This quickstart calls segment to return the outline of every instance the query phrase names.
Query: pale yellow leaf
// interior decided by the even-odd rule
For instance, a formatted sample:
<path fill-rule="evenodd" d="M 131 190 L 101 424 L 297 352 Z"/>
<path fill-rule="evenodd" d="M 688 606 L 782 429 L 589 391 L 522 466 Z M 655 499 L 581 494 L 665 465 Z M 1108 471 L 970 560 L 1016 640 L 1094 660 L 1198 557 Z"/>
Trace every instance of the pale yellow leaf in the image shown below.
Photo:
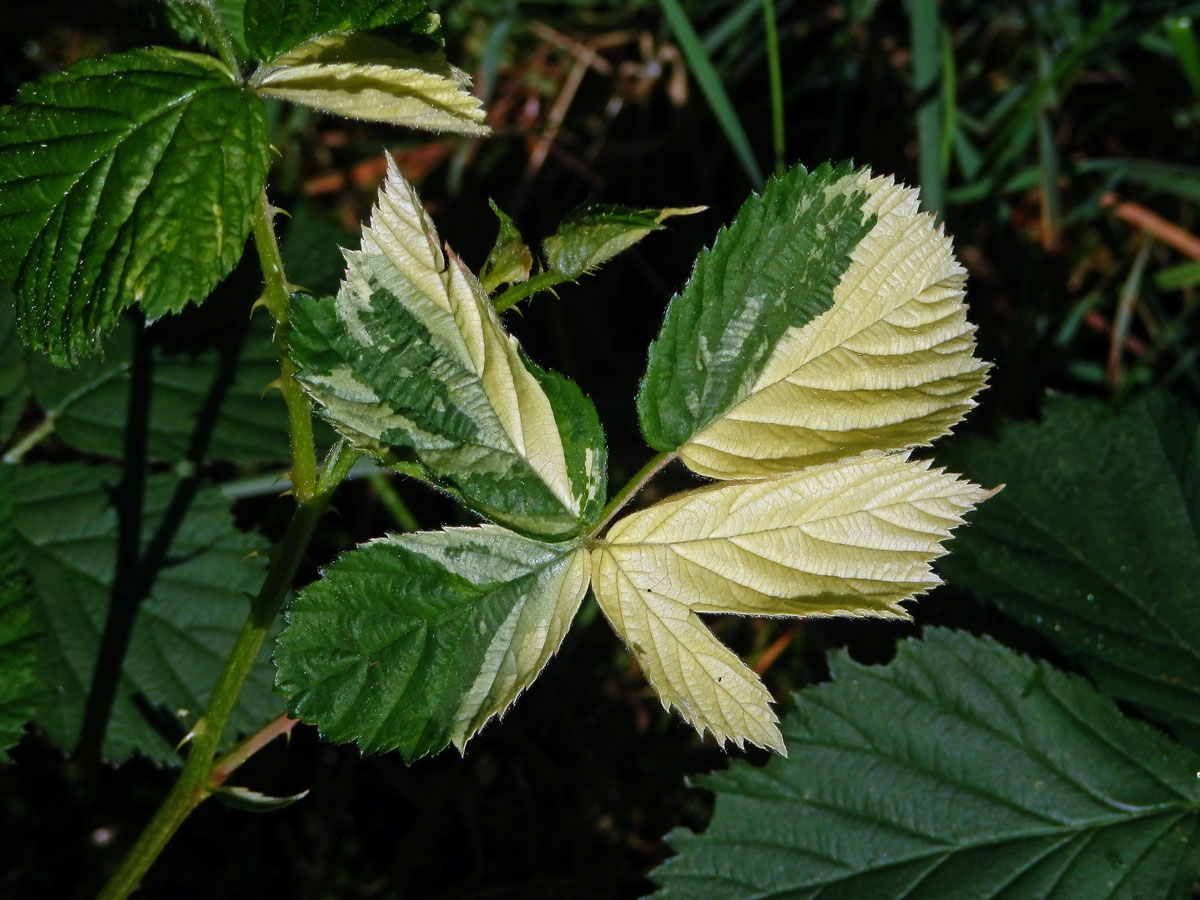
<path fill-rule="evenodd" d="M 617 521 L 605 538 L 606 556 L 644 597 L 668 599 L 696 612 L 762 615 L 842 615 L 908 618 L 900 603 L 940 583 L 930 567 L 963 515 L 991 493 L 906 454 L 873 453 L 764 480 L 718 484 L 669 499 Z"/>
<path fill-rule="evenodd" d="M 975 356 L 974 326 L 968 322 L 963 298 L 966 272 L 952 254 L 952 243 L 929 214 L 919 212 L 917 192 L 864 170 L 830 186 L 830 192 L 867 191 L 864 213 L 876 215 L 877 222 L 852 252 L 849 265 L 834 289 L 832 307 L 804 326 L 787 329 L 759 374 L 727 412 L 694 435 L 680 450 L 684 463 L 700 474 L 722 479 L 751 478 L 790 471 L 875 449 L 894 449 L 927 444 L 947 432 L 975 405 L 974 396 L 985 384 L 988 365 Z"/>
<path fill-rule="evenodd" d="M 253 77 L 251 84 L 257 93 L 347 117 L 403 125 L 430 131 L 477 135 L 489 134 L 480 100 L 470 93 L 468 76 L 450 64 L 440 52 L 416 53 L 368 34 L 334 33 L 310 41 L 283 55 Z"/>
<path fill-rule="evenodd" d="M 760 680 L 739 658 L 717 640 L 691 608 L 665 595 L 645 589 L 626 573 L 614 547 L 602 545 L 593 551 L 593 587 L 598 603 L 619 636 L 626 642 L 666 708 L 674 707 L 702 735 L 707 728 L 719 742 L 732 741 L 741 748 L 746 741 L 787 754 L 777 723 L 778 719 L 770 706 L 772 698 Z"/>

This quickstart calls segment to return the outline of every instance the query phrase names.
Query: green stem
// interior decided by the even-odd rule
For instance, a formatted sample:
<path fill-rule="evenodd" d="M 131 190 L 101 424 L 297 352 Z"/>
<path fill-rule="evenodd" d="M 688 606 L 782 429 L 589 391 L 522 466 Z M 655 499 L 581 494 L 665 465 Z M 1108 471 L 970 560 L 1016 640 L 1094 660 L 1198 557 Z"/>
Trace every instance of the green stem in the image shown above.
<path fill-rule="evenodd" d="M 676 458 L 678 451 L 664 451 L 651 458 L 611 499 L 602 510 L 599 523 L 589 535 L 589 540 L 595 540 L 598 536 L 616 515 L 659 471 Z"/>
<path fill-rule="evenodd" d="M 43 440 L 55 431 L 56 425 L 56 416 L 49 412 L 41 422 L 15 443 L 3 457 L 3 462 L 15 464 L 20 462 L 27 453 Z"/>
<path fill-rule="evenodd" d="M 549 269 L 534 276 L 526 281 L 508 288 L 492 302 L 497 313 L 502 313 L 509 309 L 525 298 L 529 297 L 540 291 L 548 290 L 565 281 L 569 280 L 566 276 L 555 270 Z"/>
<path fill-rule="evenodd" d="M 208 36 L 212 38 L 219 57 L 234 75 L 240 75 L 240 68 L 232 40 L 226 27 L 210 0 L 200 0 L 194 4 L 200 15 L 206 22 Z"/>
<path fill-rule="evenodd" d="M 400 495 L 396 490 L 387 476 L 381 472 L 375 472 L 367 476 L 368 482 L 377 494 L 380 500 L 392 515 L 398 525 L 406 531 L 416 531 L 420 528 L 419 523 Z"/>
<path fill-rule="evenodd" d="M 252 225 L 252 232 L 264 279 L 264 293 L 260 301 L 275 319 L 274 342 L 280 358 L 280 376 L 273 384 L 282 393 L 288 414 L 292 461 L 291 477 L 295 496 L 298 502 L 304 503 L 314 496 L 316 481 L 316 468 L 310 400 L 294 377 L 297 370 L 288 350 L 287 339 L 290 328 L 288 314 L 292 289 L 285 277 L 282 260 L 273 225 L 275 210 L 270 204 L 264 188 L 255 204 Z"/>
<path fill-rule="evenodd" d="M 762 0 L 762 4 L 769 75 L 772 116 L 774 163 L 774 174 L 781 175 L 785 170 L 785 143 L 784 110 L 779 41 L 775 9 L 773 0 Z"/>

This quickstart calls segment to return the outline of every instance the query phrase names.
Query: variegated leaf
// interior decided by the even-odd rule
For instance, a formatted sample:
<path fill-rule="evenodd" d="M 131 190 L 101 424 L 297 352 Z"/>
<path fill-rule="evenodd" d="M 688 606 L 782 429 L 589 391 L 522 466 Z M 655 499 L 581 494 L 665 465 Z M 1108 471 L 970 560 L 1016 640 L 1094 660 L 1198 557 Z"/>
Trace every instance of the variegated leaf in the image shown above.
<path fill-rule="evenodd" d="M 605 493 L 605 450 L 603 434 L 592 405 L 571 381 L 540 369 L 525 358 L 515 339 L 506 333 L 477 279 L 455 258 L 442 253 L 434 228 L 414 191 L 390 162 L 388 176 L 359 251 L 347 252 L 348 272 L 335 301 L 300 298 L 293 304 L 290 347 L 302 381 L 334 426 L 386 461 L 404 464 L 404 471 L 417 470 L 454 492 L 481 514 L 518 531 L 551 539 L 574 536 L 597 517 Z"/>

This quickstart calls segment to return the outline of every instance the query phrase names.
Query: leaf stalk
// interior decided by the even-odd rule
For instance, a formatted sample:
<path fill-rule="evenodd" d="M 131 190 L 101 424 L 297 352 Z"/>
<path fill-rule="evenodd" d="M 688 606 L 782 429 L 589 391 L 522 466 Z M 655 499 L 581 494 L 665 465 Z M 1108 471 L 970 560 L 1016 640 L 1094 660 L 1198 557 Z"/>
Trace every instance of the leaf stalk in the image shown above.
<path fill-rule="evenodd" d="M 600 520 L 589 536 L 589 541 L 594 541 L 623 507 L 660 471 L 677 457 L 679 451 L 663 451 L 651 458 L 610 500 L 601 512 Z"/>

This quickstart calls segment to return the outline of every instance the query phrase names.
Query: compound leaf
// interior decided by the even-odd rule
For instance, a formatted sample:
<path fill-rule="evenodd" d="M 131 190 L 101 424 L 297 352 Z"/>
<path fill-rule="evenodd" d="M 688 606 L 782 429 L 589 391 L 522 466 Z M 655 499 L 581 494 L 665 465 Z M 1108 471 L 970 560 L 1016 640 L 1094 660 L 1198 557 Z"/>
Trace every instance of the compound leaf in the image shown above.
<path fill-rule="evenodd" d="M 944 569 L 951 582 L 966 587 L 1045 635 L 1082 666 L 1106 694 L 1135 704 L 1148 714 L 1200 739 L 1200 618 L 1196 616 L 1195 598 L 1200 576 L 1200 418 L 1191 408 L 1162 394 L 1148 394 L 1117 411 L 1095 400 L 1049 397 L 1042 422 L 1008 425 L 997 442 L 967 440 L 951 457 L 975 477 L 1005 480 L 1009 487 L 978 513 Z"/>
<path fill-rule="evenodd" d="M 703 835 L 678 828 L 667 838 L 678 854 L 655 871 L 662 900 L 737 900 L 741 898 L 940 900 L 986 896 L 995 900 L 1127 900 L 1188 896 L 1199 866 L 1200 757 L 1123 714 L 1086 682 L 1015 654 L 992 641 L 934 628 L 921 640 L 902 641 L 896 659 L 887 666 L 862 666 L 840 653 L 830 659 L 832 683 L 798 692 L 780 727 L 793 754 L 756 768 L 740 761 L 700 782 L 717 795 L 714 817 Z"/>
<path fill-rule="evenodd" d="M 577 544 L 550 544 L 525 538 L 494 525 L 384 537 L 345 554 L 325 571 L 323 578 L 300 593 L 289 609 L 276 654 L 279 687 L 290 699 L 291 714 L 317 725 L 325 737 L 338 741 L 355 741 L 366 751 L 397 749 L 409 760 L 438 751 L 452 742 L 460 749 L 493 716 L 500 715 L 535 678 L 564 638 L 588 585 L 589 554 Z"/>
<path fill-rule="evenodd" d="M 696 214 L 707 208 L 702 206 L 685 208 L 637 209 L 615 206 L 595 205 L 579 209 L 560 225 L 557 231 L 542 242 L 547 266 L 572 281 L 598 269 L 601 265 L 641 240 L 653 231 L 660 229 L 664 220 L 675 216 Z"/>
<path fill-rule="evenodd" d="M 950 430 L 974 404 L 972 397 L 984 385 L 987 365 L 974 357 L 974 327 L 967 322 L 963 294 L 965 271 L 954 259 L 950 241 L 918 207 L 917 192 L 845 164 L 823 165 L 810 174 L 800 167 L 770 181 L 761 195 L 752 196 L 709 251 L 702 252 L 685 290 L 671 301 L 637 398 L 643 434 L 657 450 L 677 451 L 693 471 L 716 478 L 758 477 L 842 458 L 870 449 L 890 450 L 927 443 Z"/>
<path fill-rule="evenodd" d="M 601 608 L 633 652 L 666 706 L 674 705 L 701 732 L 708 727 L 719 740 L 749 741 L 783 751 L 765 687 L 701 625 L 697 612 L 760 615 L 864 615 L 906 619 L 902 603 L 940 583 L 929 566 L 966 512 L 989 495 L 983 489 L 899 454 L 871 454 L 766 480 L 714 485 L 671 498 L 619 520 L 596 551 L 594 587 Z"/>
<path fill-rule="evenodd" d="M 470 77 L 449 63 L 442 51 L 416 52 L 369 35 L 337 33 L 318 37 L 284 54 L 254 76 L 251 83 L 258 94 L 353 118 L 397 124 L 430 131 L 475 135 L 488 134 L 481 100 L 469 93 Z"/>
<path fill-rule="evenodd" d="M 145 565 L 149 549 L 164 528 L 176 527 L 160 570 L 142 574 L 152 581 L 147 598 L 141 601 L 125 653 L 101 751 L 106 760 L 121 761 L 138 752 L 158 762 L 178 762 L 174 744 L 203 709 L 212 686 L 248 613 L 248 595 L 258 591 L 264 572 L 263 560 L 249 557 L 261 541 L 235 530 L 226 500 L 215 490 L 199 490 L 181 521 L 173 522 L 177 482 L 172 476 L 152 475 L 146 477 L 144 510 L 140 522 L 139 565 Z M 2 475 L 15 483 L 13 527 L 34 585 L 40 615 L 47 632 L 40 651 L 39 670 L 54 696 L 38 710 L 36 720 L 63 748 L 73 748 L 80 737 L 105 624 L 114 595 L 121 525 L 113 497 L 122 478 L 119 469 L 74 464 L 12 467 Z M 230 732 L 256 729 L 280 712 L 280 699 L 272 692 L 269 659 L 262 655 L 231 716 Z"/>
<path fill-rule="evenodd" d="M 424 475 L 453 491 L 480 514 L 515 530 L 552 539 L 570 538 L 595 519 L 604 500 L 604 438 L 590 401 L 569 380 L 544 373 L 525 359 L 515 339 L 506 333 L 478 280 L 455 258 L 443 255 L 436 233 L 415 192 L 391 164 L 360 251 L 347 252 L 348 272 L 335 301 L 302 298 L 293 303 L 290 348 L 299 369 L 298 377 L 336 428 L 380 458 Z"/>
<path fill-rule="evenodd" d="M 439 19 L 422 0 L 268 0 L 246 0 L 244 12 L 245 42 L 251 54 L 260 61 L 272 61 L 280 54 L 321 35 L 373 29 L 398 24 L 414 36 L 438 38 Z"/>

